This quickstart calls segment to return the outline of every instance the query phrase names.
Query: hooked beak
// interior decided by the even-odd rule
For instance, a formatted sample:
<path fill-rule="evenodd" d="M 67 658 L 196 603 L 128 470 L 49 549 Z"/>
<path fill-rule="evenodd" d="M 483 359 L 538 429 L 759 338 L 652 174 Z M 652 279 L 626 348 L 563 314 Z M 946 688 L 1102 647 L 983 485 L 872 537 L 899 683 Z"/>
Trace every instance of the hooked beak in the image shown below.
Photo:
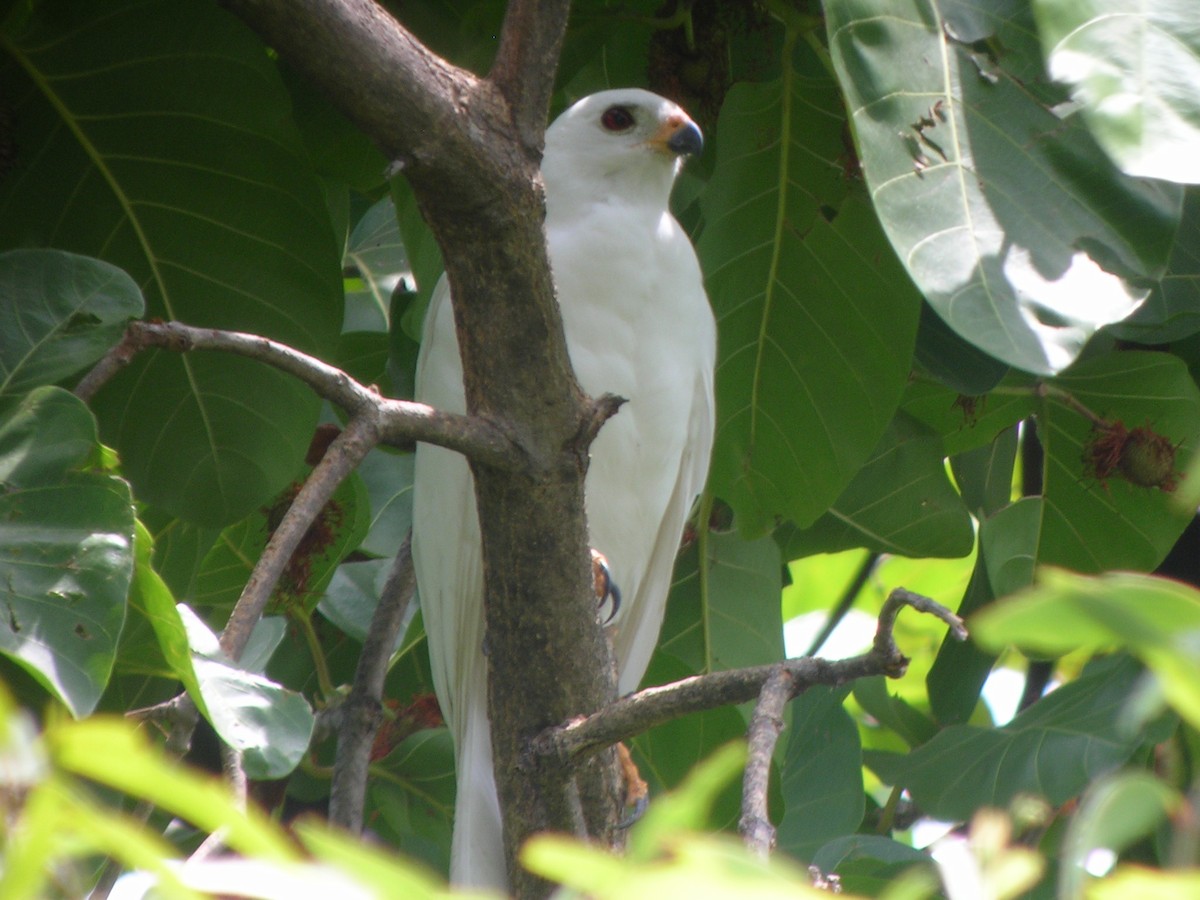
<path fill-rule="evenodd" d="M 647 142 L 648 144 L 661 152 L 676 156 L 699 155 L 703 148 L 703 137 L 698 127 L 687 117 L 673 115 L 668 118 L 659 129 Z"/>

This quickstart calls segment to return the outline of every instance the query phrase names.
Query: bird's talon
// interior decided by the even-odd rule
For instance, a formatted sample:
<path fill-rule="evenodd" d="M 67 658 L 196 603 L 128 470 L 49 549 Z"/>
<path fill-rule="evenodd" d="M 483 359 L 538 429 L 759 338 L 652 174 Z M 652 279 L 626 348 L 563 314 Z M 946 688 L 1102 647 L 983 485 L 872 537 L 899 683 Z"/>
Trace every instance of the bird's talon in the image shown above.
<path fill-rule="evenodd" d="M 594 583 L 594 589 L 597 599 L 598 606 L 603 606 L 606 600 L 611 599 L 611 610 L 604 623 L 609 624 L 617 614 L 621 605 L 621 592 L 612 575 L 605 557 L 593 548 L 591 551 Z"/>
<path fill-rule="evenodd" d="M 632 808 L 625 817 L 617 823 L 617 828 L 623 830 L 630 828 L 640 820 L 648 807 L 648 796 L 641 796 L 634 800 Z"/>

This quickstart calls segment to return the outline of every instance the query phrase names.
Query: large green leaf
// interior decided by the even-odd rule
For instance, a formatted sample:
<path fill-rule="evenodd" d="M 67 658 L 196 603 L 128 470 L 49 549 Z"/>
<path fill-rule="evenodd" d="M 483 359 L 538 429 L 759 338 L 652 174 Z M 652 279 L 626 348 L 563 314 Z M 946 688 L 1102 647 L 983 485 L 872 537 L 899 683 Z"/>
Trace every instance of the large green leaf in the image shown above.
<path fill-rule="evenodd" d="M 782 625 L 780 599 L 782 563 L 778 546 L 769 538 L 746 541 L 733 534 L 710 533 L 705 541 L 698 541 L 683 553 L 676 565 L 675 578 L 658 648 L 693 668 L 693 674 L 775 662 L 783 658 Z M 698 563 L 700 547 L 707 550 L 706 572 L 701 574 Z"/>
<path fill-rule="evenodd" d="M 1010 643 L 1038 653 L 1059 655 L 1081 648 L 1096 650 L 1123 647 L 1143 660 L 1157 675 L 1168 702 L 1195 726 L 1200 728 L 1200 654 L 1197 643 L 1200 632 L 1200 592 L 1189 586 L 1172 580 L 1129 573 L 1110 573 L 1095 578 L 1057 570 L 1043 570 L 1035 587 L 972 618 L 972 632 L 981 644 L 997 650 Z"/>
<path fill-rule="evenodd" d="M 1140 668 L 1126 657 L 1096 664 L 1081 678 L 1052 692 L 999 730 L 960 725 L 947 727 L 931 740 L 906 755 L 869 751 L 865 754 L 866 762 L 885 782 L 906 788 L 925 814 L 951 821 L 964 820 L 982 806 L 1004 807 L 1018 793 L 1035 793 L 1057 806 L 1079 793 L 1091 780 L 1123 763 L 1146 738 L 1141 732 L 1119 726 L 1124 707 L 1139 681 Z"/>
<path fill-rule="evenodd" d="M 1116 337 L 1145 344 L 1159 344 L 1173 342 L 1200 331 L 1200 188 L 1193 187 L 1186 190 L 1181 222 L 1165 275 L 1154 288 L 1145 304 L 1132 316 L 1107 330 Z"/>
<path fill-rule="evenodd" d="M 926 688 L 931 712 L 939 724 L 964 724 L 971 718 L 985 684 L 997 657 L 984 651 L 973 641 L 960 641 L 946 636 L 926 677 Z M 962 618 L 994 601 L 994 596 L 987 573 L 985 552 L 981 549 L 976 559 L 976 564 L 957 611 Z"/>
<path fill-rule="evenodd" d="M 741 530 L 757 534 L 785 518 L 807 527 L 832 503 L 868 457 L 890 421 L 909 370 L 920 304 L 850 175 L 840 94 L 829 76 L 802 74 L 800 66 L 817 67 L 799 52 L 778 82 L 735 84 L 724 101 L 717 133 L 717 165 L 701 199 L 706 222 L 697 246 L 721 333 L 716 377 L 718 424 L 711 483 L 715 493 L 732 503 Z"/>
<path fill-rule="evenodd" d="M 1116 0 L 1032 0 L 1051 77 L 1072 86 L 1074 98 L 1082 102 L 1084 119 L 1105 149 L 1129 174 L 1193 183 L 1200 182 L 1200 98 L 1195 89 L 1200 80 L 1200 31 L 1196 26 L 1196 8 L 1192 0 L 1143 0 L 1135 5 Z"/>
<path fill-rule="evenodd" d="M 54 250 L 22 249 L 0 254 L 0 333 L 5 336 L 0 348 L 0 395 L 18 394 L 33 387 L 54 383 L 92 364 L 120 340 L 128 320 L 143 313 L 143 301 L 138 287 L 125 272 L 103 261 Z"/>
<path fill-rule="evenodd" d="M 16 32 L 0 33 L 0 85 L 14 121 L 18 175 L 0 180 L 0 246 L 39 244 L 96 256 L 125 269 L 143 290 L 151 316 L 266 334 L 312 352 L 329 353 L 341 322 L 339 256 L 322 191 L 288 114 L 289 100 L 267 52 L 240 23 L 211 4 L 194 0 L 124 0 L 95 4 L 51 0 L 40 4 Z M 267 499 L 291 477 L 306 447 L 319 404 L 309 391 L 280 373 L 242 358 L 159 352 L 138 360 L 96 399 L 104 436 L 118 447 L 139 496 L 195 521 L 218 525 L 237 518 Z"/>
<path fill-rule="evenodd" d="M 664 684 L 699 673 L 776 662 L 784 657 L 780 600 L 782 564 L 779 549 L 771 537 L 748 541 L 733 534 L 710 533 L 683 552 L 675 568 L 675 578 L 659 645 L 644 679 L 644 684 Z M 672 720 L 639 737 L 635 743 L 638 766 L 654 789 L 672 787 L 681 782 L 691 769 L 725 742 L 745 736 L 746 720 L 737 708 L 725 707 Z M 725 825 L 736 821 L 738 806 L 737 790 L 725 791 L 716 816 Z M 700 550 L 707 551 L 703 575 L 699 568 Z"/>
<path fill-rule="evenodd" d="M 79 717 L 93 711 L 110 677 L 124 618 L 133 565 L 134 516 L 128 484 L 104 472 L 80 470 L 97 447 L 95 420 L 80 400 L 58 388 L 40 388 L 0 418 L 0 578 L 0 651 L 19 663 Z"/>
<path fill-rule="evenodd" d="M 944 464 L 944 451 L 941 437 L 900 411 L 871 456 L 828 511 L 809 528 L 795 531 L 783 546 L 789 559 L 820 552 L 831 552 L 858 547 L 916 557 L 954 557 L 969 554 L 975 538 L 971 521 L 963 500 L 948 480 Z"/>
<path fill-rule="evenodd" d="M 1089 572 L 1120 568 L 1151 570 L 1163 559 L 1192 516 L 1162 490 L 1136 485 L 1116 476 L 1100 482 L 1082 461 L 1095 434 L 1090 423 L 1064 400 L 1051 398 L 1038 413 L 1039 433 L 1045 452 L 1044 485 L 1045 503 L 1037 561 Z M 1052 382 L 1105 420 L 1122 422 L 1129 428 L 1150 426 L 1176 446 L 1179 460 L 1189 459 L 1200 433 L 1200 393 L 1181 359 L 1166 353 L 1126 352 L 1109 354 L 1077 364 Z"/>
<path fill-rule="evenodd" d="M 842 705 L 847 691 L 821 687 L 811 689 L 791 705 L 790 736 L 785 753 L 781 772 L 782 790 L 787 809 L 778 827 L 777 846 L 801 860 L 811 860 L 814 852 L 833 838 L 855 833 L 861 823 L 864 811 L 861 750 L 857 726 Z"/>
<path fill-rule="evenodd" d="M 1164 270 L 1179 217 L 1181 192 L 1176 186 L 1134 180 L 1120 173 L 1077 117 L 1060 118 L 1052 109 L 1066 95 L 1046 83 L 1029 13 L 1018 0 L 981 4 L 951 0 L 833 0 L 825 4 L 831 53 L 846 92 L 861 150 L 863 167 L 882 225 L 911 275 L 935 309 L 957 333 L 1002 361 L 1035 373 L 1053 373 L 1070 365 L 1095 330 L 1132 313 Z"/>

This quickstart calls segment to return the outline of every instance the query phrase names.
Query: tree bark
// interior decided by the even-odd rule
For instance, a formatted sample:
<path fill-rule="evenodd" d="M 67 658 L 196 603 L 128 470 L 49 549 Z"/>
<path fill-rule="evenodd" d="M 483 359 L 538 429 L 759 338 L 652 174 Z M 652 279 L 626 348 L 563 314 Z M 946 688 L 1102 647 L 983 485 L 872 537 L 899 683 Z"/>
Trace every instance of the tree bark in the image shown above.
<path fill-rule="evenodd" d="M 527 740 L 549 726 L 602 707 L 615 692 L 608 648 L 595 617 L 584 510 L 584 487 L 593 408 L 572 374 L 547 261 L 543 230 L 544 206 L 538 169 L 547 110 L 569 7 L 567 0 L 513 0 L 506 17 L 492 74 L 482 79 L 437 57 L 372 0 L 226 0 L 225 5 L 306 76 L 401 168 L 441 249 L 453 296 L 469 414 L 505 424 L 531 463 L 522 473 L 472 460 L 483 541 L 485 598 L 494 752 L 514 894 L 544 896 L 549 886 L 520 872 L 512 860 L 525 837 L 538 830 L 579 831 L 581 816 L 595 839 L 611 840 L 619 815 L 614 764 L 592 765 L 592 777 L 573 784 L 555 765 L 523 765 Z"/>

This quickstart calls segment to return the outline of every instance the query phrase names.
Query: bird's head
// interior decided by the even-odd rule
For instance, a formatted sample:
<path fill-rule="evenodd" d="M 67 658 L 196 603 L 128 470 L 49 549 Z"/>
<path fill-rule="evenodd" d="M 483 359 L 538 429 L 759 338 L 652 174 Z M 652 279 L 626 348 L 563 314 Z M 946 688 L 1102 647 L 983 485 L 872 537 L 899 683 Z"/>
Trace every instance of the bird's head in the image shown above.
<path fill-rule="evenodd" d="M 665 210 L 670 191 L 685 156 L 700 154 L 704 143 L 699 128 L 677 104 L 641 88 L 603 91 L 582 99 L 562 113 L 547 130 L 542 169 L 549 203 L 582 193 L 589 199 L 601 200 L 614 197 L 630 201 L 653 203 Z"/>

